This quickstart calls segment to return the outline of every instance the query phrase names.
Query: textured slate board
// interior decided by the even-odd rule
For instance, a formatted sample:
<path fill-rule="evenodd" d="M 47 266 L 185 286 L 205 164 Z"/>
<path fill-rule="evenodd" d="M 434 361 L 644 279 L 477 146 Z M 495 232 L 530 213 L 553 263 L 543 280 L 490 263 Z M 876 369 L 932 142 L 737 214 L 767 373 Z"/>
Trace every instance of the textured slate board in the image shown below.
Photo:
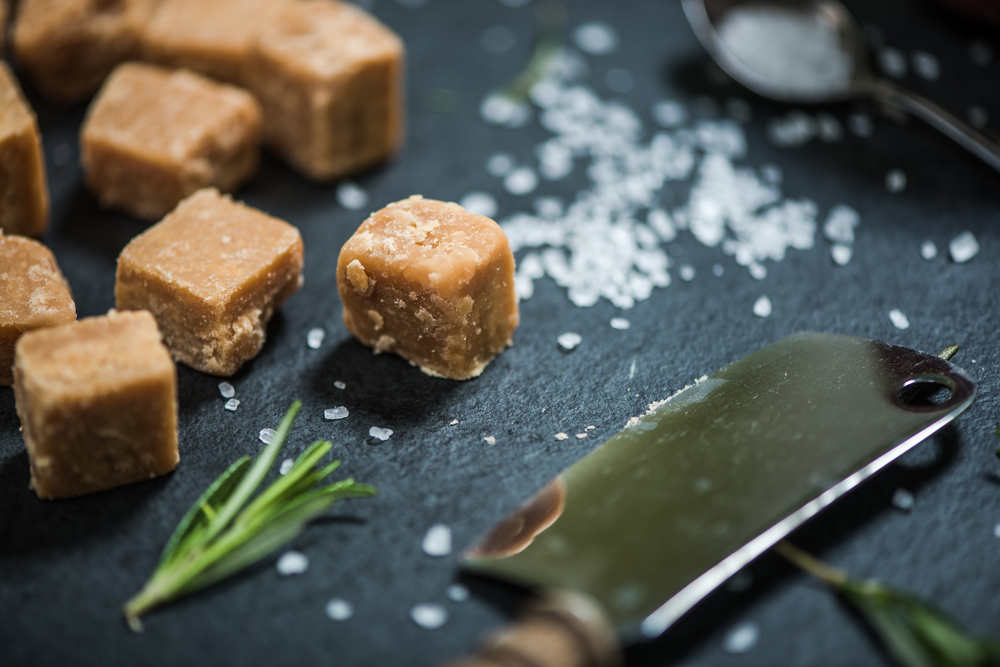
<path fill-rule="evenodd" d="M 264 352 L 231 380 L 242 403 L 235 413 L 224 412 L 216 378 L 179 367 L 182 461 L 175 475 L 72 501 L 40 502 L 28 488 L 28 468 L 10 389 L 0 388 L 0 664 L 432 665 L 471 650 L 480 634 L 503 620 L 513 592 L 486 586 L 464 604 L 447 601 L 443 590 L 458 577 L 455 556 L 432 560 L 420 552 L 420 539 L 434 522 L 450 524 L 458 547 L 465 546 L 536 489 L 655 400 L 790 332 L 810 329 L 868 336 L 933 352 L 953 343 L 963 346 L 958 361 L 980 382 L 979 402 L 955 424 L 798 531 L 796 542 L 859 575 L 877 577 L 930 597 L 975 633 L 996 632 L 1000 624 L 1000 574 L 993 528 L 1000 520 L 1000 467 L 993 457 L 997 403 L 1000 177 L 918 122 L 901 125 L 876 117 L 874 137 L 781 150 L 765 142 L 765 120 L 786 110 L 704 78 L 704 56 L 674 2 L 580 0 L 567 4 L 570 27 L 596 18 L 611 23 L 624 38 L 615 54 L 591 58 L 591 84 L 604 98 L 612 96 L 602 83 L 607 68 L 625 67 L 637 84 L 623 99 L 649 122 L 648 110 L 657 99 L 744 96 L 753 104 L 748 164 L 778 163 L 785 172 L 785 196 L 813 198 L 822 212 L 843 201 L 862 213 L 854 257 L 845 268 L 832 265 L 825 240 L 770 267 L 766 281 L 756 281 L 720 253 L 681 236 L 682 258 L 699 271 L 693 282 L 676 282 L 624 314 L 605 303 L 577 309 L 550 280 L 538 281 L 535 297 L 524 302 L 516 342 L 475 381 L 459 383 L 427 378 L 396 357 L 372 355 L 343 330 L 334 277 L 337 252 L 365 215 L 338 207 L 332 187 L 308 183 L 272 158 L 237 196 L 300 227 L 306 244 L 306 284 L 270 325 Z M 371 193 L 370 209 L 414 193 L 454 201 L 474 188 L 496 194 L 501 216 L 530 208 L 530 197 L 508 197 L 483 167 L 489 155 L 504 149 L 526 162 L 545 133 L 536 123 L 517 131 L 487 126 L 478 117 L 479 100 L 519 72 L 530 52 L 534 4 L 514 9 L 493 0 L 435 0 L 415 10 L 379 0 L 374 12 L 403 35 L 409 51 L 410 137 L 398 160 L 357 180 Z M 346 502 L 294 544 L 312 559 L 306 575 L 279 579 L 270 560 L 231 581 L 151 615 L 141 637 L 126 631 L 118 608 L 144 582 L 173 526 L 199 493 L 233 458 L 258 450 L 257 432 L 274 423 L 297 396 L 306 403 L 289 447 L 293 454 L 318 437 L 333 439 L 343 473 L 380 487 L 377 499 Z M 861 624 L 827 590 L 767 555 L 749 567 L 753 582 L 744 592 L 718 591 L 657 641 L 628 650 L 627 665 L 879 665 L 887 662 Z M 81 317 L 111 308 L 116 254 L 144 224 L 98 208 L 80 182 L 76 136 L 85 108 L 54 108 L 30 93 L 43 127 L 54 208 L 47 238 L 72 286 Z M 928 49 L 942 61 L 942 80 L 930 84 L 910 74 L 905 83 L 958 110 L 978 103 L 1000 116 L 999 62 L 975 68 L 966 54 L 968 42 L 985 35 L 923 3 L 850 3 L 898 49 Z M 931 238 L 942 251 L 950 238 L 967 229 L 977 234 L 982 253 L 968 265 L 920 258 L 919 244 Z M 720 640 L 732 623 L 750 619 L 762 626 L 760 644 L 745 657 L 722 654 Z M 442 602 L 452 618 L 437 631 L 422 630 L 408 619 L 408 609 L 418 602 Z M 515 49 L 499 57 L 483 51 L 479 36 L 491 25 L 507 25 L 519 36 Z M 429 111 L 428 92 L 441 87 L 459 93 L 455 114 Z M 354 619 L 336 624 L 323 615 L 323 605 L 334 596 L 355 604 Z M 538 191 L 571 200 L 582 182 L 577 175 Z M 917 504 L 909 514 L 891 507 L 890 496 L 900 486 L 915 492 Z M 904 194 L 888 195 L 884 175 L 898 166 L 910 179 Z M 570 355 L 558 351 L 554 338 L 570 329 L 582 334 L 585 342 Z M 371 445 L 366 433 L 373 424 L 395 430 L 388 443 Z M 319 325 L 328 332 L 321 350 L 306 348 L 306 331 Z M 775 311 L 764 320 L 752 316 L 752 303 L 766 293 Z M 352 415 L 342 422 L 323 422 L 322 410 L 346 404 Z M 908 314 L 912 327 L 900 332 L 886 317 L 892 307 Z M 573 433 L 595 424 L 588 440 L 554 441 L 557 430 Z M 68 164 L 55 165 L 55 149 L 66 143 L 73 151 Z M 632 322 L 628 331 L 612 330 L 607 321 L 622 314 Z M 851 104 L 828 109 L 844 121 Z M 727 269 L 720 279 L 710 273 L 717 261 Z"/>

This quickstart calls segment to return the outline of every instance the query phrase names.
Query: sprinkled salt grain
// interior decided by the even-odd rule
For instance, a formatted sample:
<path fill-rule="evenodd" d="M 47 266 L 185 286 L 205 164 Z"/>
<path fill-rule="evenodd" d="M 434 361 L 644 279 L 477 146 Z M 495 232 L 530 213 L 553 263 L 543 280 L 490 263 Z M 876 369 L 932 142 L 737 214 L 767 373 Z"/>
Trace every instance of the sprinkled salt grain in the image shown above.
<path fill-rule="evenodd" d="M 668 242 L 674 240 L 677 234 L 675 226 L 669 215 L 661 209 L 654 209 L 647 214 L 647 223 L 657 234 L 662 240 Z"/>
<path fill-rule="evenodd" d="M 235 398 L 230 398 L 225 404 L 225 409 L 229 411 L 236 411 L 241 402 Z"/>
<path fill-rule="evenodd" d="M 873 125 L 871 117 L 865 114 L 855 113 L 848 116 L 848 125 L 852 133 L 860 137 L 870 137 L 873 133 Z"/>
<path fill-rule="evenodd" d="M 989 117 L 988 112 L 982 105 L 973 105 L 968 108 L 966 114 L 968 120 L 974 127 L 982 129 L 987 125 Z"/>
<path fill-rule="evenodd" d="M 717 277 L 721 277 L 724 273 L 724 267 L 720 264 L 714 264 L 713 267 L 713 274 Z"/>
<path fill-rule="evenodd" d="M 470 212 L 492 218 L 496 215 L 497 209 L 497 201 L 490 193 L 479 191 L 473 191 L 466 194 L 459 203 L 464 208 Z"/>
<path fill-rule="evenodd" d="M 993 533 L 994 537 L 1000 539 L 1000 523 L 998 523 L 994 526 Z"/>
<path fill-rule="evenodd" d="M 557 197 L 539 197 L 534 200 L 534 207 L 538 215 L 543 218 L 551 220 L 557 219 L 563 215 L 564 211 L 564 206 L 561 199 Z"/>
<path fill-rule="evenodd" d="M 232 385 L 227 382 L 221 382 L 218 386 L 221 395 L 225 398 L 232 398 L 235 394 L 235 389 Z"/>
<path fill-rule="evenodd" d="M 292 550 L 284 553 L 277 561 L 276 568 L 279 575 L 286 576 L 301 574 L 307 571 L 309 564 L 309 560 L 307 556 L 297 551 Z"/>
<path fill-rule="evenodd" d="M 442 605 L 425 603 L 416 605 L 410 609 L 410 617 L 416 624 L 426 629 L 436 629 L 441 627 L 447 622 L 448 616 L 448 612 Z"/>
<path fill-rule="evenodd" d="M 652 111 L 652 115 L 655 122 L 661 126 L 667 128 L 673 128 L 683 124 L 687 121 L 688 115 L 687 111 L 681 103 L 669 100 L 665 100 L 655 104 Z"/>
<path fill-rule="evenodd" d="M 581 432 L 576 434 L 576 438 L 581 440 L 587 438 L 589 434 L 585 432 Z"/>
<path fill-rule="evenodd" d="M 480 107 L 480 115 L 483 120 L 491 124 L 504 126 L 512 128 L 520 128 L 527 124 L 532 116 L 531 111 L 527 104 L 518 102 L 498 92 L 490 95 L 484 99 Z"/>
<path fill-rule="evenodd" d="M 969 56 L 973 63 L 979 66 L 986 66 L 993 60 L 993 49 L 989 42 L 982 40 L 977 40 L 969 45 L 968 52 Z"/>
<path fill-rule="evenodd" d="M 767 271 L 765 267 L 759 264 L 754 264 L 749 267 L 749 272 L 752 277 L 758 280 L 762 280 L 767 276 Z"/>
<path fill-rule="evenodd" d="M 260 430 L 259 435 L 259 439 L 262 443 L 267 444 L 271 444 L 276 434 L 275 430 L 270 428 L 265 428 Z"/>
<path fill-rule="evenodd" d="M 344 382 L 340 381 L 336 381 L 333 383 L 335 388 L 342 390 L 346 389 L 346 385 Z"/>
<path fill-rule="evenodd" d="M 679 268 L 678 272 L 681 279 L 688 282 L 694 279 L 696 272 L 695 268 L 690 265 L 683 265 Z"/>
<path fill-rule="evenodd" d="M 934 81 L 940 78 L 941 70 L 940 63 L 936 57 L 925 51 L 915 51 L 911 53 L 911 61 L 913 69 L 917 75 L 927 80 Z"/>
<path fill-rule="evenodd" d="M 312 328 L 307 334 L 307 344 L 309 348 L 314 349 L 320 348 L 325 337 L 325 330 L 321 328 Z"/>
<path fill-rule="evenodd" d="M 630 323 L 628 319 L 622 318 L 612 318 L 610 321 L 610 326 L 617 330 L 626 330 L 630 328 Z"/>
<path fill-rule="evenodd" d="M 516 164 L 514 158 L 510 154 L 504 153 L 497 153 L 490 157 L 486 164 L 487 172 L 496 177 L 501 177 L 507 174 Z"/>
<path fill-rule="evenodd" d="M 841 140 L 843 136 L 843 129 L 836 117 L 831 114 L 824 112 L 820 112 L 816 116 L 818 127 L 817 133 L 820 140 L 826 142 L 835 142 Z"/>
<path fill-rule="evenodd" d="M 568 439 L 568 434 L 564 432 L 559 432 L 555 434 L 554 438 L 558 441 L 564 441 Z"/>
<path fill-rule="evenodd" d="M 831 259 L 838 265 L 843 266 L 849 263 L 852 257 L 853 251 L 850 246 L 837 243 L 831 247 Z"/>
<path fill-rule="evenodd" d="M 571 351 L 577 347 L 582 342 L 582 338 L 579 334 L 572 332 L 566 332 L 557 337 L 557 345 L 564 351 Z"/>
<path fill-rule="evenodd" d="M 504 187 L 510 194 L 517 195 L 524 195 L 534 191 L 538 183 L 538 178 L 534 171 L 529 167 L 519 167 L 512 170 L 504 179 Z"/>
<path fill-rule="evenodd" d="M 926 240 L 921 245 L 920 251 L 923 258 L 929 261 L 935 259 L 938 253 L 938 250 L 935 244 L 931 240 Z"/>
<path fill-rule="evenodd" d="M 840 204 L 832 208 L 823 226 L 824 235 L 832 242 L 843 244 L 854 243 L 854 230 L 860 221 L 860 216 L 856 210 L 844 204 Z"/>
<path fill-rule="evenodd" d="M 606 86 L 613 92 L 623 94 L 630 92 L 633 87 L 633 79 L 631 74 L 626 70 L 619 68 L 611 68 L 605 75 L 604 81 Z"/>
<path fill-rule="evenodd" d="M 286 458 L 281 462 L 279 469 L 279 474 L 283 476 L 288 474 L 294 466 L 294 460 L 290 458 Z"/>
<path fill-rule="evenodd" d="M 512 30 L 505 26 L 497 25 L 489 28 L 481 35 L 480 42 L 483 48 L 490 53 L 499 54 L 509 51 L 516 44 L 516 37 Z"/>
<path fill-rule="evenodd" d="M 448 424 L 453 426 L 459 424 L 459 420 L 458 419 L 454 419 Z"/>
<path fill-rule="evenodd" d="M 890 47 L 880 48 L 877 54 L 877 61 L 882 72 L 888 76 L 895 78 L 901 78 L 905 76 L 907 72 L 907 64 L 905 54 L 898 49 Z"/>
<path fill-rule="evenodd" d="M 466 601 L 469 597 L 469 589 L 465 586 L 461 584 L 451 584 L 446 589 L 446 595 L 451 601 L 460 602 Z"/>
<path fill-rule="evenodd" d="M 326 409 L 324 411 L 324 419 L 329 420 L 338 420 L 343 419 L 349 416 L 349 410 L 344 406 L 337 406 L 337 407 Z"/>
<path fill-rule="evenodd" d="M 603 22 L 590 22 L 577 27 L 573 32 L 572 36 L 575 43 L 580 50 L 591 55 L 605 55 L 614 51 L 618 45 L 618 36 L 613 27 Z"/>
<path fill-rule="evenodd" d="M 368 200 L 368 193 L 352 181 L 343 181 L 338 186 L 336 192 L 337 201 L 343 207 L 350 210 L 359 210 L 367 204 Z"/>
<path fill-rule="evenodd" d="M 901 330 L 909 329 L 910 324 L 908 318 L 903 312 L 898 309 L 891 309 L 888 315 L 890 320 L 895 327 Z"/>
<path fill-rule="evenodd" d="M 390 438 L 393 433 L 391 429 L 372 426 L 369 430 L 369 434 L 371 437 L 381 441 L 386 441 Z"/>
<path fill-rule="evenodd" d="M 761 631 L 759 625 L 751 621 L 745 621 L 734 626 L 727 631 L 723 639 L 722 647 L 724 652 L 735 655 L 746 654 L 755 648 L 759 641 Z"/>
<path fill-rule="evenodd" d="M 725 103 L 726 114 L 734 120 L 740 123 L 747 123 L 751 121 L 753 116 L 752 108 L 749 103 L 742 99 L 738 98 L 728 98 Z"/>
<path fill-rule="evenodd" d="M 915 501 L 914 495 L 909 491 L 900 487 L 893 494 L 891 499 L 892 505 L 901 510 L 906 511 L 910 511 L 914 507 Z"/>
<path fill-rule="evenodd" d="M 446 556 L 451 553 L 452 545 L 452 532 L 449 526 L 442 524 L 435 524 L 426 533 L 422 541 L 422 549 L 427 555 L 435 557 L 441 557 Z"/>
<path fill-rule="evenodd" d="M 491 445 L 495 445 L 496 443 L 496 438 L 493 436 L 485 436 L 483 439 L 486 444 Z"/>
<path fill-rule="evenodd" d="M 770 164 L 764 164 L 759 170 L 761 178 L 766 184 L 776 186 L 782 182 L 783 178 L 783 173 L 781 169 L 778 165 Z"/>
<path fill-rule="evenodd" d="M 895 194 L 901 192 L 906 188 L 907 182 L 906 174 L 901 169 L 893 169 L 886 174 L 885 181 L 885 188 L 891 193 Z"/>
<path fill-rule="evenodd" d="M 979 253 L 980 247 L 976 237 L 969 231 L 965 231 L 952 239 L 949 244 L 949 253 L 953 261 L 957 263 L 964 263 L 972 259 Z"/>
<path fill-rule="evenodd" d="M 325 606 L 325 613 L 328 618 L 335 621 L 344 621 L 349 619 L 353 616 L 354 610 L 352 605 L 348 602 L 339 598 L 333 598 Z"/>
<path fill-rule="evenodd" d="M 760 296 L 753 305 L 753 312 L 757 317 L 764 318 L 768 317 L 772 312 L 772 304 L 767 296 Z"/>
<path fill-rule="evenodd" d="M 817 122 L 810 114 L 797 110 L 793 110 L 784 116 L 773 118 L 769 121 L 766 130 L 769 141 L 777 147 L 788 148 L 804 145 L 816 137 L 820 127 Z"/>
<path fill-rule="evenodd" d="M 585 428 L 585 430 L 590 431 L 596 429 L 596 425 L 587 425 Z"/>

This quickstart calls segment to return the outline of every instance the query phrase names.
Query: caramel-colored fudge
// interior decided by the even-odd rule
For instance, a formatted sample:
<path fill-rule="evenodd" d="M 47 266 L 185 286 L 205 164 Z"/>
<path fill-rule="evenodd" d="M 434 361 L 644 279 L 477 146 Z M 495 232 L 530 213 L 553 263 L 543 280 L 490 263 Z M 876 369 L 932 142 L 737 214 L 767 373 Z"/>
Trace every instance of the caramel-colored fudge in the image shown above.
<path fill-rule="evenodd" d="M 215 82 L 189 71 L 171 71 L 152 65 L 127 62 L 114 71 L 92 104 L 81 130 L 81 158 L 88 186 L 96 195 L 102 206 L 119 208 L 149 220 L 156 220 L 170 211 L 185 197 L 204 187 L 214 186 L 223 191 L 232 191 L 253 174 L 258 164 L 261 123 L 260 109 L 252 95 L 242 89 Z"/>
<path fill-rule="evenodd" d="M 35 116 L 24 97 L 13 74 L 4 62 L 0 60 L 0 231 L 38 237 L 46 231 L 49 204 L 47 185 L 38 126 Z"/>
<path fill-rule="evenodd" d="M 339 293 L 343 302 L 345 328 L 377 352 L 395 352 L 430 375 L 460 380 L 478 376 L 493 357 L 512 343 L 512 335 L 519 322 L 517 299 L 514 288 L 514 259 L 506 237 L 498 225 L 490 219 L 467 211 L 457 204 L 428 200 L 416 196 L 390 205 L 371 215 L 347 242 L 340 253 L 337 272 Z"/>
<path fill-rule="evenodd" d="M 0 385 L 9 386 L 13 383 L 12 369 L 16 342 L 24 332 L 76 321 L 76 309 L 69 287 L 49 249 L 37 241 L 20 236 L 6 236 L 0 230 Z"/>
<path fill-rule="evenodd" d="M 291 0 L 162 0 L 145 30 L 144 39 L 144 59 L 167 66 L 188 68 L 219 80 L 237 84 L 243 84 L 243 72 L 254 40 L 289 4 Z"/>
<path fill-rule="evenodd" d="M 327 0 L 303 0 L 292 4 L 259 38 L 252 53 L 247 74 L 247 85 L 259 98 L 264 112 L 264 141 L 294 167 L 312 179 L 332 179 L 376 165 L 397 151 L 403 139 L 404 113 L 403 44 L 396 34 L 355 6 Z"/>
<path fill-rule="evenodd" d="M 97 90 L 107 75 L 120 63 L 137 57 L 140 52 L 140 36 L 155 4 L 155 0 L 20 0 L 13 32 L 13 49 L 19 67 L 28 72 L 32 81 L 45 96 L 60 102 L 80 102 Z"/>
<path fill-rule="evenodd" d="M 204 189 L 185 200 L 165 219 L 131 241 L 119 256 L 116 283 L 116 302 L 119 309 L 148 309 L 154 314 L 174 359 L 208 374 L 231 376 L 247 361 L 257 355 L 265 341 L 267 324 L 276 309 L 302 285 L 303 247 L 299 231 L 287 223 L 223 196 L 215 189 Z"/>
<path fill-rule="evenodd" d="M 154 319 L 148 312 L 118 313 L 111 311 L 106 316 L 87 318 L 73 323 L 26 333 L 17 343 L 14 371 L 16 404 L 31 465 L 32 485 L 40 498 L 51 499 L 77 496 L 159 476 L 173 470 L 178 462 L 177 432 L 176 369 L 162 341 Z"/>

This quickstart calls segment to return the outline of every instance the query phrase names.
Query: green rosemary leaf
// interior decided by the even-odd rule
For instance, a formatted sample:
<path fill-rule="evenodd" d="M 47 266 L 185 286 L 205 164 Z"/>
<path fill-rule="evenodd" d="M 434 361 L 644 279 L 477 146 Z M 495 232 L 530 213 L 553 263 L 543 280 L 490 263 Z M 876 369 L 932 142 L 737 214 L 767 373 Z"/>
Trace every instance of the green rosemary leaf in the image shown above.
<path fill-rule="evenodd" d="M 949 360 L 956 355 L 959 350 L 959 345 L 954 345 L 946 348 L 940 352 L 937 356 L 945 360 Z"/>
<path fill-rule="evenodd" d="M 276 481 L 240 513 L 239 523 L 245 523 L 262 508 L 272 504 L 279 503 L 289 495 L 289 491 L 295 492 L 295 484 L 304 477 L 308 477 L 313 467 L 332 447 L 332 443 L 319 441 L 313 444 L 299 458 L 299 464 L 295 465 L 286 475 Z"/>

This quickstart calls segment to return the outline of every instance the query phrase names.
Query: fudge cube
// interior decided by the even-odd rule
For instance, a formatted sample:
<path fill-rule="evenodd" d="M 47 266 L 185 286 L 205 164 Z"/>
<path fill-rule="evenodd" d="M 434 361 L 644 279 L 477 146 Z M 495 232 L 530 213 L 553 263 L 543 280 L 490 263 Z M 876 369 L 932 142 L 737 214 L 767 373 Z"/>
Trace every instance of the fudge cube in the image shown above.
<path fill-rule="evenodd" d="M 143 39 L 144 60 L 168 66 L 188 68 L 219 80 L 242 85 L 244 68 L 253 42 L 261 31 L 272 22 L 289 4 L 290 0 L 162 0 L 146 27 Z"/>
<path fill-rule="evenodd" d="M 17 342 L 14 371 L 16 408 L 21 422 L 31 466 L 32 485 L 39 497 L 46 499 L 79 496 L 163 475 L 175 468 L 179 460 L 177 441 L 176 368 L 161 341 L 155 320 L 148 312 L 118 313 L 111 311 L 108 315 L 27 333 Z"/>
<path fill-rule="evenodd" d="M 0 229 L 0 385 L 9 386 L 13 384 L 13 367 L 15 344 L 24 332 L 76 321 L 76 309 L 69 287 L 49 249 L 37 241 L 20 236 L 5 236 Z"/>
<path fill-rule="evenodd" d="M 70 103 L 84 100 L 97 90 L 107 75 L 119 64 L 138 56 L 141 32 L 153 9 L 156 0 L 20 0 L 13 32 L 13 49 L 18 65 L 29 74 L 32 81 L 45 96 L 56 101 Z"/>
<path fill-rule="evenodd" d="M 154 314 L 174 359 L 203 372 L 224 376 L 233 375 L 244 363 L 258 354 L 265 341 L 267 324 L 277 308 L 302 285 L 303 245 L 298 229 L 285 222 L 223 196 L 215 189 L 203 189 L 185 200 L 162 221 L 131 241 L 119 255 L 115 293 L 119 310 L 148 309 Z"/>
<path fill-rule="evenodd" d="M 478 376 L 493 357 L 512 343 L 512 335 L 519 322 L 518 305 L 514 287 L 514 259 L 507 239 L 500 227 L 491 219 L 467 211 L 458 205 L 414 196 L 377 211 L 368 218 L 342 248 L 337 267 L 338 289 L 343 302 L 345 327 L 363 343 L 380 352 L 395 352 L 430 375 L 460 380 Z"/>
<path fill-rule="evenodd" d="M 204 187 L 214 186 L 224 191 L 232 191 L 253 174 L 258 164 L 261 123 L 260 109 L 251 95 L 242 89 L 214 82 L 193 72 L 168 70 L 152 65 L 126 62 L 114 71 L 90 107 L 81 131 L 81 157 L 87 184 L 103 206 L 119 208 L 149 220 L 156 220 L 170 211 L 185 197 Z"/>
<path fill-rule="evenodd" d="M 402 42 L 394 33 L 365 12 L 351 5 L 327 0 L 303 0 L 292 4 L 256 41 L 247 70 L 247 86 L 257 95 L 264 111 L 264 141 L 295 168 L 314 180 L 332 179 L 376 165 L 397 151 L 402 141 L 404 120 L 403 65 L 404 52 Z"/>
<path fill-rule="evenodd" d="M 46 232 L 49 204 L 47 184 L 39 131 L 37 121 L 11 71 L 4 62 L 0 60 L 0 230 L 9 233 L 38 236 Z"/>

